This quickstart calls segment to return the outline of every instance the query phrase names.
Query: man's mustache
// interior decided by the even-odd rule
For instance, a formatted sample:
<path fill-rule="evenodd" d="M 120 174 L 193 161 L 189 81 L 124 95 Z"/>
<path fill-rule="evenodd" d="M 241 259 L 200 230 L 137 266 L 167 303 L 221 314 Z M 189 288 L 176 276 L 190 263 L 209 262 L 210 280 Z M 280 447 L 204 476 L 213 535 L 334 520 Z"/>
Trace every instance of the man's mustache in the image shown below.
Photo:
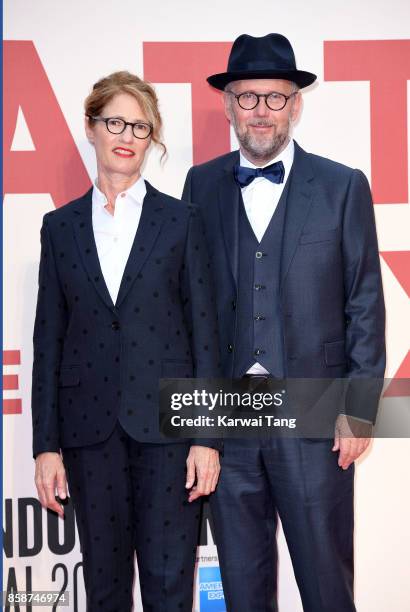
<path fill-rule="evenodd" d="M 260 127 L 271 127 L 274 125 L 271 121 L 265 120 L 254 120 L 250 122 L 248 122 L 247 126 Z"/>

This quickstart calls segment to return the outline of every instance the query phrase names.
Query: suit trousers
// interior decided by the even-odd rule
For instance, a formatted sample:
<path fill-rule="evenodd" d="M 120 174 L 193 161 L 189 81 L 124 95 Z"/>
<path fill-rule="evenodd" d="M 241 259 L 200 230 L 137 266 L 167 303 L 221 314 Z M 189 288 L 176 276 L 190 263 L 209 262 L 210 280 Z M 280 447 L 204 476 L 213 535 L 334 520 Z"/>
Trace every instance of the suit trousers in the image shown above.
<path fill-rule="evenodd" d="M 338 453 L 332 452 L 333 440 L 290 439 L 273 438 L 262 440 L 224 440 L 224 453 L 221 459 L 221 473 L 216 493 L 210 498 L 227 612 L 277 612 L 277 550 L 276 541 L 277 513 L 281 519 L 302 601 L 304 612 L 354 612 L 353 593 L 353 464 L 345 471 L 338 466 Z"/>
<path fill-rule="evenodd" d="M 200 509 L 199 500 L 189 504 L 185 487 L 186 463 L 189 444 L 163 444 L 139 443 L 127 435 L 118 423 L 112 435 L 105 441 L 91 446 L 66 449 L 63 453 L 69 488 L 75 511 L 83 558 L 84 579 L 87 598 L 87 612 L 126 612 L 131 610 L 135 551 L 137 556 L 143 610 L 149 612 L 192 611 L 195 557 L 199 527 Z"/>

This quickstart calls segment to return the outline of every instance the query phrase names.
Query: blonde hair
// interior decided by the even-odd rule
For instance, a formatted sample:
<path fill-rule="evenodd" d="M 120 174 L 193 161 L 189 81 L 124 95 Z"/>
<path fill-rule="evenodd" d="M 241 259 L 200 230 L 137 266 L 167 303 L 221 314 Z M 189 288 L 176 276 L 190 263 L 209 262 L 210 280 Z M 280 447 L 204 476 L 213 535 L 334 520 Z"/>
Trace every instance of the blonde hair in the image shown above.
<path fill-rule="evenodd" d="M 112 100 L 114 96 L 120 93 L 127 93 L 133 96 L 141 107 L 152 126 L 151 140 L 163 149 L 163 153 L 161 159 L 165 156 L 167 151 L 165 144 L 161 141 L 162 121 L 158 106 L 158 99 L 154 89 L 151 84 L 141 79 L 137 76 L 127 71 L 118 71 L 100 79 L 94 84 L 91 92 L 84 101 L 85 114 L 89 117 L 90 126 L 94 123 L 92 118 L 100 115 L 105 105 Z"/>

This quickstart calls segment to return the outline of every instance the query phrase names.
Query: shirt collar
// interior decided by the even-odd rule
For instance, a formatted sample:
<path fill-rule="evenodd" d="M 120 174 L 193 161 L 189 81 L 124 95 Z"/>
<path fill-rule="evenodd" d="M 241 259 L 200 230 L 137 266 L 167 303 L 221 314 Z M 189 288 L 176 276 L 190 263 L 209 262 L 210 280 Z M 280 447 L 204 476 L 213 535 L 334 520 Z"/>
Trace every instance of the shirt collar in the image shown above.
<path fill-rule="evenodd" d="M 147 191 L 144 179 L 141 175 L 134 184 L 132 184 L 128 189 L 120 193 L 125 193 L 130 196 L 131 200 L 138 204 L 142 204 Z M 103 209 L 107 203 L 107 199 L 105 195 L 99 188 L 97 184 L 97 178 L 93 185 L 92 202 L 96 205 L 100 205 Z"/>
<path fill-rule="evenodd" d="M 265 167 L 273 163 L 278 161 L 282 161 L 285 169 L 285 182 L 293 163 L 294 155 L 294 142 L 291 138 L 289 142 L 283 151 L 276 157 L 272 159 L 261 167 Z M 255 165 L 246 158 L 240 150 L 240 165 L 246 167 L 251 168 L 255 168 L 260 167 Z"/>

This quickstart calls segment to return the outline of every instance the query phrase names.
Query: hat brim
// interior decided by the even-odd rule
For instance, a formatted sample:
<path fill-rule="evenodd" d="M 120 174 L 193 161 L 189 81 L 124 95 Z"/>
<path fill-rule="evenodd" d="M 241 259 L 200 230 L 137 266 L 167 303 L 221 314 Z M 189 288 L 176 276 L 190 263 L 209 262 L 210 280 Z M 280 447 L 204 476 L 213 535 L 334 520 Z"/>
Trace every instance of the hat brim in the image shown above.
<path fill-rule="evenodd" d="M 253 71 L 244 71 L 219 73 L 208 77 L 207 82 L 212 86 L 219 90 L 224 90 L 224 89 L 228 83 L 239 80 L 262 79 L 279 79 L 288 80 L 296 83 L 301 89 L 310 85 L 318 78 L 315 74 L 309 72 L 296 70 L 286 71 L 274 70 L 255 70 Z"/>

